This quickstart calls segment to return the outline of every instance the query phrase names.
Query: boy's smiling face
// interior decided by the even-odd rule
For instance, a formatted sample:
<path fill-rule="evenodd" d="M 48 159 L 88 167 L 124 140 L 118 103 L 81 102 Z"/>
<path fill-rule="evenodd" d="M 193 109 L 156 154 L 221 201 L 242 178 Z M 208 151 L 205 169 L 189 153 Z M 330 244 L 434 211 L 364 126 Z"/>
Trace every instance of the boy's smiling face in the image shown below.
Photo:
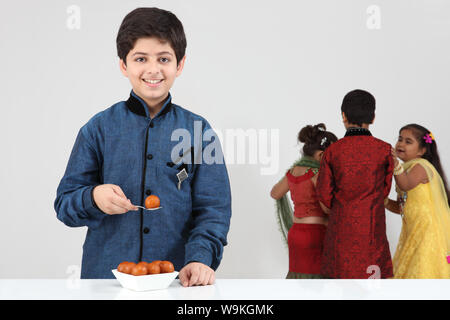
<path fill-rule="evenodd" d="M 184 66 L 185 56 L 178 64 L 175 53 L 168 41 L 163 42 L 159 39 L 152 37 L 148 38 L 141 38 L 137 40 L 132 50 L 127 54 L 126 63 L 121 59 L 120 62 L 120 68 L 123 74 L 128 77 L 134 92 L 146 102 L 150 109 L 150 114 L 153 115 L 159 111 L 166 99 L 176 77 L 180 75 Z"/>

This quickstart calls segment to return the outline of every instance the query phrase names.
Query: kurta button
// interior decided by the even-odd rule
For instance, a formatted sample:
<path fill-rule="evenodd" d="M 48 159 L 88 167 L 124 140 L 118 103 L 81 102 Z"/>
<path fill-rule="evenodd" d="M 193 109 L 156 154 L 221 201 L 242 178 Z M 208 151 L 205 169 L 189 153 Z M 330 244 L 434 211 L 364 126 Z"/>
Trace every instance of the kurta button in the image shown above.
<path fill-rule="evenodd" d="M 153 158 L 152 154 L 148 154 L 147 157 L 148 160 L 152 160 Z"/>
<path fill-rule="evenodd" d="M 149 232 L 150 231 L 148 227 L 145 227 L 143 230 L 144 235 L 145 234 L 148 234 Z"/>
<path fill-rule="evenodd" d="M 172 162 L 167 162 L 167 166 L 169 167 L 173 167 L 174 165 L 174 163 Z"/>
<path fill-rule="evenodd" d="M 151 194 L 151 190 L 149 189 L 146 190 L 146 195 L 150 195 Z"/>
<path fill-rule="evenodd" d="M 154 127 L 154 123 L 152 121 L 150 124 L 150 128 L 153 128 Z"/>

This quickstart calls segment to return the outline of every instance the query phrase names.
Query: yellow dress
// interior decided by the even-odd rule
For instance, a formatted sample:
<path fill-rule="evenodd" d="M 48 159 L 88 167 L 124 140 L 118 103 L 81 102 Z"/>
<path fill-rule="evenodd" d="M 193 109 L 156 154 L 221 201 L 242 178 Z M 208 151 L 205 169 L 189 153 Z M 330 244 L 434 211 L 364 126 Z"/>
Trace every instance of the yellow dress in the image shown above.
<path fill-rule="evenodd" d="M 401 234 L 393 260 L 394 278 L 411 279 L 441 279 L 450 278 L 450 265 L 446 258 L 450 250 L 450 212 L 444 187 L 440 176 L 431 163 L 421 158 L 406 162 L 403 166 L 407 172 L 418 163 L 426 169 L 429 183 L 421 184 L 406 192 L 406 201 L 403 210 Z"/>

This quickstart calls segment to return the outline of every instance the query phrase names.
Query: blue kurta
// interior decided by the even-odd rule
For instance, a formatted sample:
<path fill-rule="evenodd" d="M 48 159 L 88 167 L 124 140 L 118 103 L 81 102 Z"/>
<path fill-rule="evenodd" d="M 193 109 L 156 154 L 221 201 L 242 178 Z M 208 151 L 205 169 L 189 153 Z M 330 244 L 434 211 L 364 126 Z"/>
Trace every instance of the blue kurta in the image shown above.
<path fill-rule="evenodd" d="M 118 103 L 92 117 L 79 131 L 64 175 L 59 185 L 54 206 L 59 220 L 71 227 L 89 227 L 83 247 L 81 278 L 113 278 L 112 270 L 122 261 L 140 261 L 167 260 L 172 261 L 177 271 L 189 262 L 197 261 L 216 269 L 220 263 L 230 223 L 231 213 L 231 194 L 227 171 L 218 139 L 205 119 L 171 102 L 170 95 L 157 115 L 151 120 L 145 102 L 132 91 L 129 99 Z M 92 189 L 99 184 L 114 184 L 120 187 L 133 204 L 143 206 L 146 197 L 152 193 L 160 198 L 162 208 L 156 211 L 130 211 L 124 214 L 108 215 L 99 210 L 92 198 Z M 189 175 L 179 186 L 177 175 L 184 168 Z M 222 161 L 211 161 L 210 155 Z M 186 140 L 184 133 L 191 136 Z"/>

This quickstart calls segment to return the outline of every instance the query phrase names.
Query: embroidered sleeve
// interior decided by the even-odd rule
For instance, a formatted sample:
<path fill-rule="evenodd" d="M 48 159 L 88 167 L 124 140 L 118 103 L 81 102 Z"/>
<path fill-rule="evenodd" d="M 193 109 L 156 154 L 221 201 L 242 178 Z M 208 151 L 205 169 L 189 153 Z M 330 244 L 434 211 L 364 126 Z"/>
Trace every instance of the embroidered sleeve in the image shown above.
<path fill-rule="evenodd" d="M 320 167 L 319 174 L 316 187 L 316 190 L 319 201 L 323 203 L 326 207 L 331 208 L 332 201 L 334 188 L 335 186 L 333 174 L 331 166 L 329 162 L 330 154 L 327 149 L 323 156 Z"/>

